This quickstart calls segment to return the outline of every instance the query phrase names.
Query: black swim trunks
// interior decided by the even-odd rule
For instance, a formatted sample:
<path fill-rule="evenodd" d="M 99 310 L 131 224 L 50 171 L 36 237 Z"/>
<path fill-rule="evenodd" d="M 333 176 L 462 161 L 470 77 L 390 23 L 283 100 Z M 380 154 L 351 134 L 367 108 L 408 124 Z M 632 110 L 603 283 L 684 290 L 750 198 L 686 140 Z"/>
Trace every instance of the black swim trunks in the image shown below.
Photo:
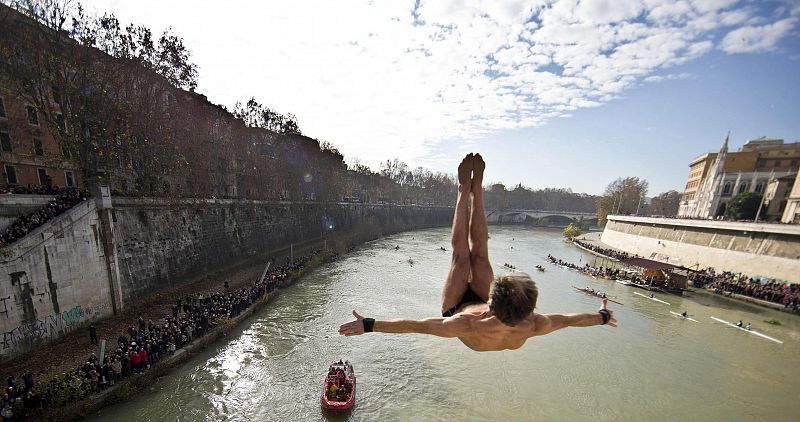
<path fill-rule="evenodd" d="M 488 303 L 478 295 L 469 287 L 468 287 L 463 296 L 457 305 L 446 311 L 442 313 L 443 317 L 450 317 L 454 315 L 461 307 L 467 304 L 474 303 Z"/>

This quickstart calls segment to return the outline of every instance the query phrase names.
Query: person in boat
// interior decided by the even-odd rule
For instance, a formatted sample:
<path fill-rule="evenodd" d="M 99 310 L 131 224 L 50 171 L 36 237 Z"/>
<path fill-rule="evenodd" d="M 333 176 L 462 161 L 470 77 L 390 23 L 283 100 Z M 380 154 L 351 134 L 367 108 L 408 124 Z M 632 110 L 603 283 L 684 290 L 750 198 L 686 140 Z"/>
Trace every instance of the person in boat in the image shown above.
<path fill-rule="evenodd" d="M 743 323 L 741 319 L 736 325 L 736 326 L 741 328 L 742 326 L 743 328 Z"/>
<path fill-rule="evenodd" d="M 476 351 L 496 351 L 521 348 L 530 337 L 545 335 L 566 327 L 587 327 L 607 324 L 616 327 L 617 323 L 612 312 L 606 308 L 608 299 L 602 299 L 600 311 L 589 313 L 563 313 L 539 314 L 534 312 L 538 296 L 537 286 L 527 273 L 514 272 L 495 278 L 488 255 L 488 230 L 484 205 L 482 183 L 485 165 L 480 155 L 468 154 L 457 168 L 459 185 L 452 230 L 452 257 L 451 266 L 442 291 L 441 318 L 377 320 L 364 317 L 355 310 L 351 311 L 355 319 L 339 326 L 339 334 L 346 336 L 362 335 L 368 332 L 428 334 L 448 338 L 457 338 L 468 347 Z M 471 215 L 467 207 L 471 194 L 473 201 Z"/>
<path fill-rule="evenodd" d="M 346 401 L 349 395 L 349 383 L 345 382 L 344 382 L 341 387 L 338 391 L 337 399 L 340 401 Z"/>
<path fill-rule="evenodd" d="M 649 297 L 652 298 L 654 298 L 654 293 L 651 293 Z"/>
<path fill-rule="evenodd" d="M 339 388 L 336 383 L 331 383 L 331 384 L 328 391 L 328 395 L 329 399 L 335 399 L 337 396 L 339 389 Z"/>
<path fill-rule="evenodd" d="M 747 330 L 751 330 L 751 324 L 749 321 L 746 327 Z"/>

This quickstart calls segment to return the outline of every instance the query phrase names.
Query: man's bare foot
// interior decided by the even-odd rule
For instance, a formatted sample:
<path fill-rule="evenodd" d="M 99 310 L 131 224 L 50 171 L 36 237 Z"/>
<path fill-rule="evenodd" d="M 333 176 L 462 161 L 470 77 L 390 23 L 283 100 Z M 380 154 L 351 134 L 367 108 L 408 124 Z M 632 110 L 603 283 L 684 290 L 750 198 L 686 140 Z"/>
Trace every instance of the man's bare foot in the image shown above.
<path fill-rule="evenodd" d="M 471 175 L 473 164 L 473 153 L 468 153 L 459 165 L 458 168 L 458 174 L 459 188 L 460 190 L 470 192 L 472 182 L 471 181 L 472 177 Z"/>
<path fill-rule="evenodd" d="M 475 154 L 472 161 L 472 179 L 471 190 L 473 194 L 482 193 L 482 183 L 485 167 L 485 163 L 480 154 Z"/>

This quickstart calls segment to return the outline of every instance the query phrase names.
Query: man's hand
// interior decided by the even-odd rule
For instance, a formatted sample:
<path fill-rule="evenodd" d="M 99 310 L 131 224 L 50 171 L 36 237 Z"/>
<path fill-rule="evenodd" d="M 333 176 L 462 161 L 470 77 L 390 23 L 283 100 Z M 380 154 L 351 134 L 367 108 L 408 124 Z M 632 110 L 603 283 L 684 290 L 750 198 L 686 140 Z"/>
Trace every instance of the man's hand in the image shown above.
<path fill-rule="evenodd" d="M 602 298 L 601 303 L 601 308 L 599 309 L 606 309 L 611 317 L 608 322 L 607 325 L 609 325 L 613 327 L 617 327 L 618 326 L 618 322 L 613 316 L 613 311 L 607 309 L 608 298 Z"/>
<path fill-rule="evenodd" d="M 361 335 L 365 333 L 364 329 L 363 320 L 365 318 L 354 310 L 352 312 L 356 320 L 340 325 L 339 330 L 340 335 L 349 336 Z"/>

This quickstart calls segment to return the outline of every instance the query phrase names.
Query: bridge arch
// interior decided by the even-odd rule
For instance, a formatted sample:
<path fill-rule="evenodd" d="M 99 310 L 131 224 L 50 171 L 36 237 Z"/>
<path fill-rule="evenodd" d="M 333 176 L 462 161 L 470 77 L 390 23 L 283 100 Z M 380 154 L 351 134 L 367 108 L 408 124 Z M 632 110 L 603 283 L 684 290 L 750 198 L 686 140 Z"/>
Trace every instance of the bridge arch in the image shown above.
<path fill-rule="evenodd" d="M 570 217 L 554 214 L 556 215 L 548 215 L 544 216 L 539 219 L 540 225 L 560 227 L 565 227 L 576 222 L 576 220 Z"/>

